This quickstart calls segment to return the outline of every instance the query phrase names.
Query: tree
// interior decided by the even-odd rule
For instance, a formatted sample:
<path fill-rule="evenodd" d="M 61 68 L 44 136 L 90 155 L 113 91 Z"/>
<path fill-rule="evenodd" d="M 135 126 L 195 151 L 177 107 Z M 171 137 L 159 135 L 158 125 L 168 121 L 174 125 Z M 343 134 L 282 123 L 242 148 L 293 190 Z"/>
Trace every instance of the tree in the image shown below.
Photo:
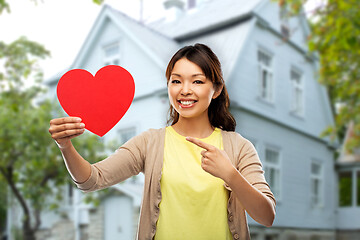
<path fill-rule="evenodd" d="M 308 37 L 308 44 L 311 54 L 318 53 L 320 62 L 319 82 L 327 87 L 333 110 L 335 122 L 335 126 L 330 126 L 322 132 L 322 136 L 330 136 L 332 140 L 339 139 L 343 139 L 345 129 L 349 122 L 354 121 L 354 137 L 345 145 L 350 152 L 355 148 L 360 147 L 360 63 L 359 59 L 360 51 L 360 9 L 358 0 L 327 0 L 312 10 L 312 15 L 310 24 L 311 28 L 311 33 Z M 296 14 L 304 14 L 302 6 L 309 0 L 278 0 L 279 6 L 289 8 L 290 16 Z"/>
<path fill-rule="evenodd" d="M 0 232 L 4 231 L 7 205 L 7 193 L 6 188 L 8 187 L 18 201 L 24 213 L 22 233 L 24 239 L 35 239 L 34 235 L 41 223 L 40 215 L 41 211 L 48 208 L 53 209 L 57 207 L 55 202 L 45 202 L 46 197 L 56 193 L 56 200 L 62 199 L 61 192 L 57 192 L 48 185 L 51 181 L 57 188 L 69 182 L 69 178 L 55 145 L 47 132 L 48 124 L 55 106 L 47 100 L 38 105 L 33 102 L 43 90 L 40 86 L 43 74 L 36 64 L 37 59 L 48 56 L 49 52 L 40 45 L 23 37 L 9 44 L 0 41 L 0 122 L 1 126 L 0 131 Z M 104 158 L 98 155 L 104 150 L 104 144 L 95 136 L 85 134 L 79 138 L 73 139 L 74 145 L 87 147 L 87 151 L 83 154 L 85 158 L 91 159 Z M 5 11 L 10 12 L 9 0 L 0 0 L 0 15 Z M 23 82 L 32 76 L 38 85 L 26 89 Z M 97 199 L 89 195 L 86 199 L 97 204 Z M 97 4 L 101 4 L 104 0 L 91 0 Z M 38 0 L 30 0 L 37 4 Z"/>
<path fill-rule="evenodd" d="M 38 59 L 48 56 L 49 52 L 40 45 L 23 37 L 9 44 L 0 41 L 0 58 L 3 62 L 5 71 L 0 72 L 0 147 L 0 182 L 5 182 L 20 205 L 24 215 L 22 228 L 23 238 L 27 240 L 33 240 L 41 222 L 40 214 L 43 210 L 55 208 L 57 203 L 46 201 L 51 195 L 55 201 L 62 199 L 62 191 L 57 191 L 58 187 L 71 182 L 59 151 L 48 131 L 50 120 L 54 111 L 54 105 L 47 100 L 41 102 L 35 101 L 44 90 L 41 86 L 42 72 L 36 64 Z M 95 135 L 86 135 L 74 140 L 74 144 L 86 146 L 86 150 L 82 154 L 87 159 L 97 159 L 105 157 L 99 154 L 104 153 L 104 145 Z M 30 87 L 25 87 L 25 81 L 30 78 L 35 79 L 35 84 Z"/>

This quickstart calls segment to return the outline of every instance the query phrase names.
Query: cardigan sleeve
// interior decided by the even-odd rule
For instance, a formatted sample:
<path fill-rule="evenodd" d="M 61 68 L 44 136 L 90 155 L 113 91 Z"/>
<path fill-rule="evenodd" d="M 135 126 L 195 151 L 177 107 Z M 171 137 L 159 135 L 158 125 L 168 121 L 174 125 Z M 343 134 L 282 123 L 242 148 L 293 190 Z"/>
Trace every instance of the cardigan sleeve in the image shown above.
<path fill-rule="evenodd" d="M 238 158 L 239 162 L 237 168 L 242 175 L 250 184 L 269 198 L 272 202 L 275 208 L 276 204 L 276 201 L 274 196 L 270 189 L 270 187 L 266 181 L 264 175 L 264 171 L 262 167 L 262 164 L 260 160 L 257 152 L 255 148 L 251 142 L 245 138 L 241 137 L 241 142 L 244 142 L 240 150 Z"/>
<path fill-rule="evenodd" d="M 91 164 L 91 173 L 89 178 L 83 183 L 79 183 L 73 180 L 77 187 L 83 192 L 90 192 L 106 188 L 113 185 L 125 180 L 130 177 L 138 174 L 144 171 L 144 164 L 146 153 L 146 148 L 148 140 L 148 134 L 149 133 L 145 132 L 141 134 L 132 138 L 104 160 Z"/>

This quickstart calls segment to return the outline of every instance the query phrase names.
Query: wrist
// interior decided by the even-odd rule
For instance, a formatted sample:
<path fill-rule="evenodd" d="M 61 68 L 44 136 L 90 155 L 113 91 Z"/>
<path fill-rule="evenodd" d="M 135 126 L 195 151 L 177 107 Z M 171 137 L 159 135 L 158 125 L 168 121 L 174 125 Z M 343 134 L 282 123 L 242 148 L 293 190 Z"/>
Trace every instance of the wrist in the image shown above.
<path fill-rule="evenodd" d="M 71 148 L 72 144 L 71 141 L 70 141 L 66 143 L 61 143 L 61 144 L 56 141 L 55 141 L 57 145 L 60 150 L 66 150 L 70 148 Z"/>
<path fill-rule="evenodd" d="M 237 177 L 235 176 L 239 174 L 239 173 L 236 168 L 232 166 L 229 170 L 225 176 L 225 178 L 223 179 L 226 184 L 230 186 L 231 184 L 232 181 L 233 183 L 233 179 Z"/>

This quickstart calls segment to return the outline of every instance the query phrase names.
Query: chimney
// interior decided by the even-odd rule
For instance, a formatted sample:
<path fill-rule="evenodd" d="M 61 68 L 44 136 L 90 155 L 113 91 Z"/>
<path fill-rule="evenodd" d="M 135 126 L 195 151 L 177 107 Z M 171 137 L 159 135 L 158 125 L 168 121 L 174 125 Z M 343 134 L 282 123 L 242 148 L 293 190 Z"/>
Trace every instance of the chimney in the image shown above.
<path fill-rule="evenodd" d="M 169 22 L 177 20 L 183 13 L 184 15 L 184 2 L 181 0 L 165 0 L 163 4 L 166 11 L 166 21 L 170 21 Z"/>

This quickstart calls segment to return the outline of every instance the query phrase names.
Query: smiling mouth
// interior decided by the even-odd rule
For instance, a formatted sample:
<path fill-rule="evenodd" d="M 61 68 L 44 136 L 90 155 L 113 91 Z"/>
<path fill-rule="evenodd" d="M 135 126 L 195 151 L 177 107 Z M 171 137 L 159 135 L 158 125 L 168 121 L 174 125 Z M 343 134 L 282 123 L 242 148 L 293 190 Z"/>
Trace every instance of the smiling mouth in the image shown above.
<path fill-rule="evenodd" d="M 178 100 L 178 104 L 179 103 L 181 107 L 190 107 L 194 105 L 197 101 L 195 100 Z"/>

